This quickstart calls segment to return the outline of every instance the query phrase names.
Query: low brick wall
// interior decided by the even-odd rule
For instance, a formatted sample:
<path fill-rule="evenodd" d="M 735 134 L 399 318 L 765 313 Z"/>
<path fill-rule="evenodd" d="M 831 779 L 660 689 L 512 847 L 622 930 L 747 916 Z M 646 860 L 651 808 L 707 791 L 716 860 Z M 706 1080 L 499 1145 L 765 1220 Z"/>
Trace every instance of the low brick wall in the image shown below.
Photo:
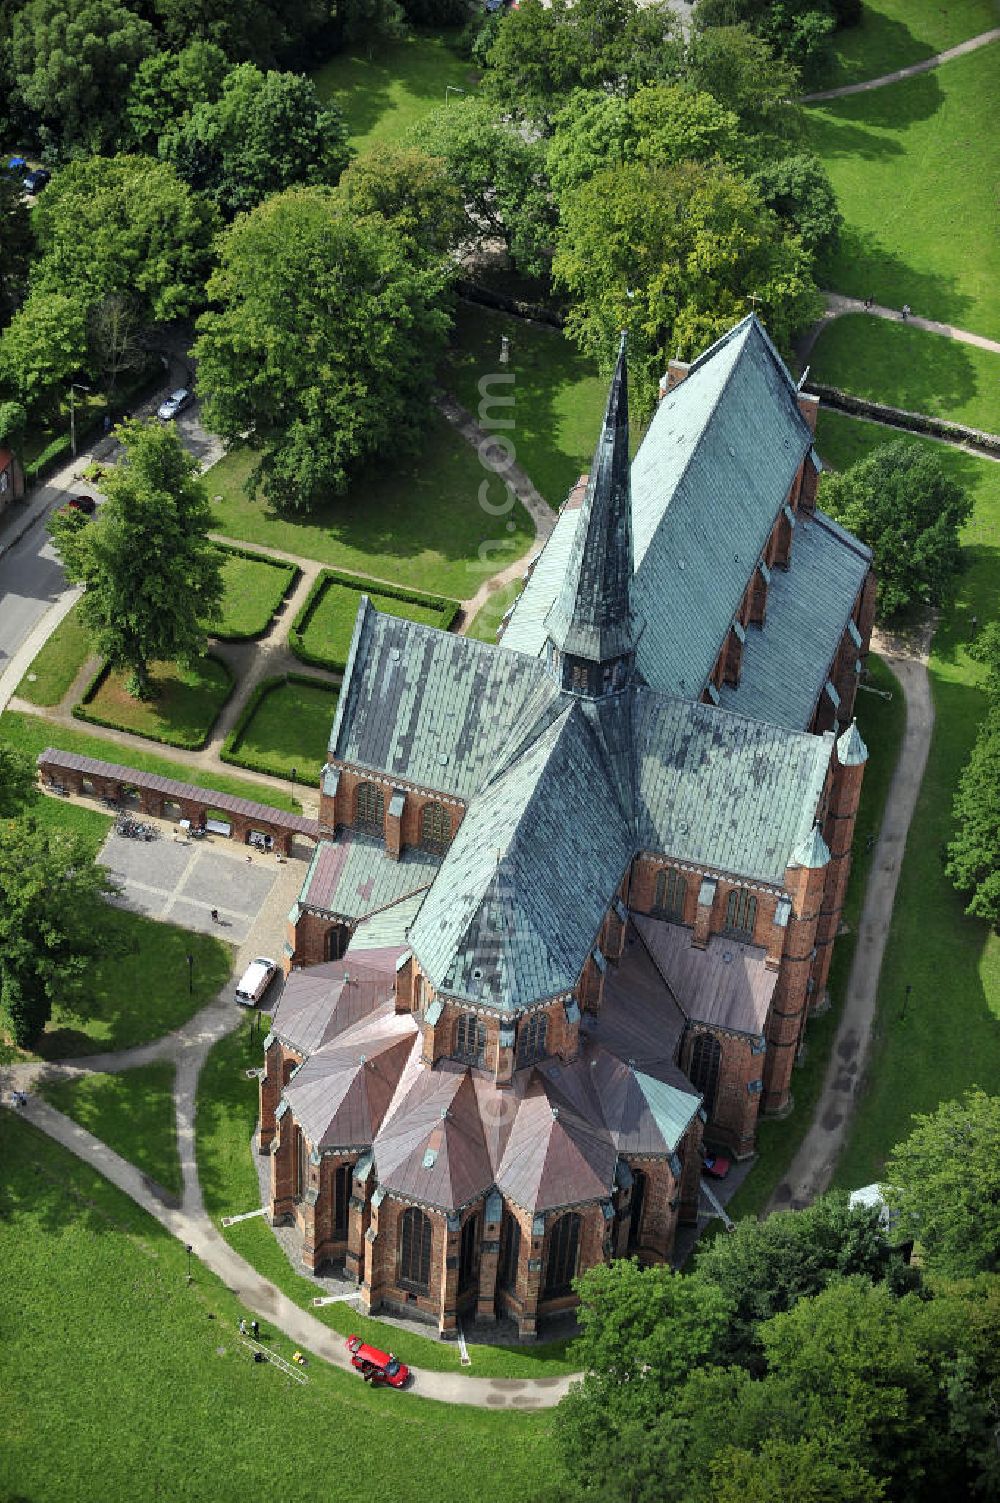
<path fill-rule="evenodd" d="M 1000 453 L 1000 435 L 988 433 L 968 426 L 931 416 L 893 407 L 847 393 L 835 387 L 825 385 L 809 379 L 810 390 L 819 397 L 822 405 L 853 415 L 872 418 L 893 427 L 920 434 L 947 439 L 995 456 Z"/>

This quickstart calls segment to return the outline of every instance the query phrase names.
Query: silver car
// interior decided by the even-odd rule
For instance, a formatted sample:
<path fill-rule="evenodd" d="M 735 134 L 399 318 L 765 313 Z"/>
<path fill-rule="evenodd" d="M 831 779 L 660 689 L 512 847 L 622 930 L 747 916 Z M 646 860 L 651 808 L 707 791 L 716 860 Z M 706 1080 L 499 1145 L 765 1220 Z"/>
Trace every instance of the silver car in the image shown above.
<path fill-rule="evenodd" d="M 169 421 L 175 418 L 182 410 L 188 406 L 192 399 L 192 392 L 185 387 L 171 392 L 158 409 L 157 416 L 161 421 Z"/>

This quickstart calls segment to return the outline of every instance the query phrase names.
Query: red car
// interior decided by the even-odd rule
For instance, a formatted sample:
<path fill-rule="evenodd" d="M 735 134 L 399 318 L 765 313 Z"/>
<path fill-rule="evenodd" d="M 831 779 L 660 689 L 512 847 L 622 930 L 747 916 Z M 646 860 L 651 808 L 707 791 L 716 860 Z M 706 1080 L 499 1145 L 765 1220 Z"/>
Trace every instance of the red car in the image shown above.
<path fill-rule="evenodd" d="M 76 511 L 90 517 L 96 512 L 97 504 L 93 498 L 87 495 L 81 494 L 70 497 L 62 509 Z"/>
<path fill-rule="evenodd" d="M 403 1387 L 409 1377 L 409 1369 L 391 1352 L 387 1353 L 364 1342 L 360 1337 L 352 1335 L 348 1337 L 345 1343 L 351 1355 L 352 1364 L 372 1386 L 386 1384 L 398 1388 Z"/>
<path fill-rule="evenodd" d="M 709 1176 L 720 1180 L 726 1177 L 731 1167 L 731 1160 L 721 1155 L 708 1153 L 704 1156 L 703 1167 L 703 1173 Z"/>

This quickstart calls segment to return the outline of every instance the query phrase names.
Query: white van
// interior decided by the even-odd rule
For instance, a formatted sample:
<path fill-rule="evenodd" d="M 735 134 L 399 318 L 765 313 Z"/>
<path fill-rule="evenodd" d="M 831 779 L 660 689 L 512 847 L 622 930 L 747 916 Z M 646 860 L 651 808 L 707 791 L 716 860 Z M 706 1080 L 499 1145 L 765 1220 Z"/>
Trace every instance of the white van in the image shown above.
<path fill-rule="evenodd" d="M 255 1007 L 263 997 L 271 982 L 278 973 L 279 967 L 273 959 L 266 957 L 257 957 L 249 965 L 238 983 L 235 993 L 235 1000 L 240 1006 Z"/>

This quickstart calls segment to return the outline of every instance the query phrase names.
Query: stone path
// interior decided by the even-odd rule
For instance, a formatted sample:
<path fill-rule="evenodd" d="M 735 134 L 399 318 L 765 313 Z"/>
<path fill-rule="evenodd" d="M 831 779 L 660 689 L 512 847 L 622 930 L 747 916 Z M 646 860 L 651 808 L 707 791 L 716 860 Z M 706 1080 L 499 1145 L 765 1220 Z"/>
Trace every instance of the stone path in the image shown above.
<path fill-rule="evenodd" d="M 800 96 L 800 103 L 818 103 L 874 90 L 932 70 L 947 62 L 990 44 L 1000 39 L 1000 26 L 987 31 L 926 59 L 874 79 Z"/>
<path fill-rule="evenodd" d="M 863 1088 L 873 1033 L 879 978 L 905 846 L 928 755 L 934 715 L 926 664 L 932 627 L 928 626 L 923 639 L 914 644 L 873 633 L 873 648 L 882 655 L 899 680 L 906 700 L 906 730 L 884 808 L 883 818 L 868 877 L 855 954 L 822 1089 L 811 1124 L 782 1182 L 777 1186 L 766 1211 L 804 1207 L 828 1188 L 852 1119 L 858 1095 Z"/>
<path fill-rule="evenodd" d="M 950 325 L 911 314 L 903 321 L 901 311 L 877 304 L 867 306 L 863 300 L 831 292 L 824 292 L 826 307 L 823 314 L 795 344 L 796 353 L 801 363 L 805 364 L 820 334 L 837 318 L 846 314 L 865 314 L 872 317 L 899 322 L 1000 355 L 1000 342 Z"/>

